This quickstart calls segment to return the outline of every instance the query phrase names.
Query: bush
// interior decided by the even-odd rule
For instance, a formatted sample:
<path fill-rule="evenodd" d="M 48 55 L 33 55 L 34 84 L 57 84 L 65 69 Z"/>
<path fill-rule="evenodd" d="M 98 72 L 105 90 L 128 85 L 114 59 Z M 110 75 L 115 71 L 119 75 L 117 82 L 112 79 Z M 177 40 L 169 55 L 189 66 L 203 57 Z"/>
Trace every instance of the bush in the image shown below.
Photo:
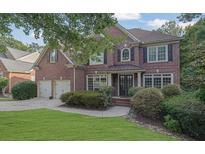
<path fill-rule="evenodd" d="M 106 86 L 102 87 L 99 91 L 102 95 L 105 105 L 105 106 L 110 105 L 112 105 L 112 87 L 110 86 Z"/>
<path fill-rule="evenodd" d="M 170 97 L 178 95 L 180 95 L 181 91 L 181 90 L 177 85 L 173 85 L 169 84 L 171 85 L 167 85 L 162 89 L 162 93 L 163 93 L 165 97 Z"/>
<path fill-rule="evenodd" d="M 77 91 L 75 92 L 69 92 L 61 95 L 60 100 L 61 98 L 61 101 L 66 103 L 67 105 L 72 106 L 80 107 L 91 108 L 100 109 L 104 109 L 109 106 L 106 104 L 104 98 L 100 92 L 86 91 Z"/>
<path fill-rule="evenodd" d="M 179 122 L 171 117 L 170 115 L 166 115 L 164 118 L 165 122 L 163 123 L 166 128 L 174 132 L 181 133 L 181 128 Z"/>
<path fill-rule="evenodd" d="M 128 96 L 131 97 L 132 97 L 140 90 L 145 89 L 142 87 L 132 87 L 130 88 L 129 88 L 128 92 Z"/>
<path fill-rule="evenodd" d="M 36 97 L 37 95 L 37 87 L 35 83 L 36 82 L 29 81 L 26 81 L 19 83 L 13 86 L 12 91 L 12 95 L 14 99 L 20 100 L 24 100 Z"/>
<path fill-rule="evenodd" d="M 158 119 L 160 114 L 161 109 L 160 108 L 160 104 L 163 99 L 163 96 L 160 90 L 155 88 L 145 88 L 147 89 L 140 90 L 135 96 L 133 100 L 133 106 L 135 110 L 136 113 L 145 117 L 152 119 Z"/>
<path fill-rule="evenodd" d="M 198 90 L 196 97 L 197 95 L 197 99 L 198 97 L 204 104 L 205 102 L 205 84 L 202 84 L 200 87 L 199 92 Z"/>
<path fill-rule="evenodd" d="M 8 84 L 8 79 L 5 77 L 0 77 L 0 88 L 1 90 L 7 86 Z"/>
<path fill-rule="evenodd" d="M 167 100 L 162 103 L 162 116 L 170 115 L 171 117 L 179 122 L 182 133 L 183 133 L 191 137 L 193 137 L 200 140 L 205 140 L 205 104 L 200 102 L 200 101 L 195 98 L 195 94 L 193 93 L 185 93 L 179 96 L 173 97 Z"/>

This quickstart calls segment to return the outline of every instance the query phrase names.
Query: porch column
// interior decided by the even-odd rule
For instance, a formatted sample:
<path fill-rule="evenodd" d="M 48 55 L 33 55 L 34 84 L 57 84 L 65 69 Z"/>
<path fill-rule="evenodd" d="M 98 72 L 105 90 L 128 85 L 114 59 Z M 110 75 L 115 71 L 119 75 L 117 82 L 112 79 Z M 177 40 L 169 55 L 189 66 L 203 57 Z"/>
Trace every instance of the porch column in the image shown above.
<path fill-rule="evenodd" d="M 141 87 L 141 72 L 138 72 L 138 78 L 137 76 L 138 82 L 138 87 Z"/>
<path fill-rule="evenodd" d="M 107 74 L 107 78 L 108 82 L 107 80 L 108 86 L 112 86 L 112 81 L 111 74 Z"/>

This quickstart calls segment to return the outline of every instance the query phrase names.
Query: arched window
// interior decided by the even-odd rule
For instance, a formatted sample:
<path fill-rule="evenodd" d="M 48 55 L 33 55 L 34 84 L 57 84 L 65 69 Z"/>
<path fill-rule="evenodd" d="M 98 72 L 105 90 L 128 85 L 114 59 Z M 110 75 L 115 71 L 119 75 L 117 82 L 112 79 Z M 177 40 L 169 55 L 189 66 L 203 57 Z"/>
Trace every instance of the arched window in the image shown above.
<path fill-rule="evenodd" d="M 130 49 L 128 48 L 123 48 L 121 51 L 121 61 L 130 61 Z"/>

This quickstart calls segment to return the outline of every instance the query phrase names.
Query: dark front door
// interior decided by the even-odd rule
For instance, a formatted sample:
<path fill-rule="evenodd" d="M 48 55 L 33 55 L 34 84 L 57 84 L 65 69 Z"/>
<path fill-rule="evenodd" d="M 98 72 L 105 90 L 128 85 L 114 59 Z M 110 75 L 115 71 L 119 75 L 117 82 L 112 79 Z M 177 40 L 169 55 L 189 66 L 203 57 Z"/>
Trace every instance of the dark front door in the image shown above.
<path fill-rule="evenodd" d="M 128 92 L 129 88 L 133 86 L 133 75 L 119 75 L 119 92 L 120 96 L 128 96 Z"/>

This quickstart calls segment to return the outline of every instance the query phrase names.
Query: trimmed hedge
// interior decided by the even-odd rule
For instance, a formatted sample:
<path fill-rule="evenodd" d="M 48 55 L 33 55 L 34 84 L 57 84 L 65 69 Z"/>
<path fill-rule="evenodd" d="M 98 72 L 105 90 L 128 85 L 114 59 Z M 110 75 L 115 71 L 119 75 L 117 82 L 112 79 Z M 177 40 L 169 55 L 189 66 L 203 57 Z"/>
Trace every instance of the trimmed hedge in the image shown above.
<path fill-rule="evenodd" d="M 37 95 L 37 84 L 36 86 L 35 82 L 31 81 L 26 81 L 19 83 L 13 86 L 12 91 L 12 95 L 14 99 L 19 100 L 24 100 L 36 97 Z"/>
<path fill-rule="evenodd" d="M 136 94 L 133 99 L 133 106 L 136 113 L 145 117 L 152 119 L 159 119 L 160 113 L 161 111 L 160 104 L 163 99 L 163 95 L 159 89 L 153 88 L 147 88 L 142 90 L 141 90 L 138 92 Z"/>
<path fill-rule="evenodd" d="M 173 120 L 175 120 L 179 123 L 181 131 L 185 134 L 196 139 L 201 140 L 205 140 L 205 104 L 200 102 L 200 101 L 195 98 L 195 94 L 191 93 L 186 93 L 179 96 L 173 97 L 167 100 L 162 103 L 162 116 L 170 115 L 171 116 Z"/>
<path fill-rule="evenodd" d="M 61 95 L 60 100 L 70 106 L 82 107 L 87 108 L 100 109 L 104 109 L 108 107 L 110 105 L 104 101 L 104 98 L 100 92 L 86 91 L 77 91 L 75 92 L 69 92 Z"/>
<path fill-rule="evenodd" d="M 132 97 L 139 91 L 145 88 L 141 87 L 132 87 L 130 88 L 129 88 L 128 92 L 128 96 L 131 97 Z"/>
<path fill-rule="evenodd" d="M 180 90 L 179 86 L 172 84 L 173 85 L 169 84 L 171 85 L 167 85 L 163 87 L 162 92 L 163 93 L 165 97 L 170 97 L 180 95 L 181 91 L 181 88 Z"/>

